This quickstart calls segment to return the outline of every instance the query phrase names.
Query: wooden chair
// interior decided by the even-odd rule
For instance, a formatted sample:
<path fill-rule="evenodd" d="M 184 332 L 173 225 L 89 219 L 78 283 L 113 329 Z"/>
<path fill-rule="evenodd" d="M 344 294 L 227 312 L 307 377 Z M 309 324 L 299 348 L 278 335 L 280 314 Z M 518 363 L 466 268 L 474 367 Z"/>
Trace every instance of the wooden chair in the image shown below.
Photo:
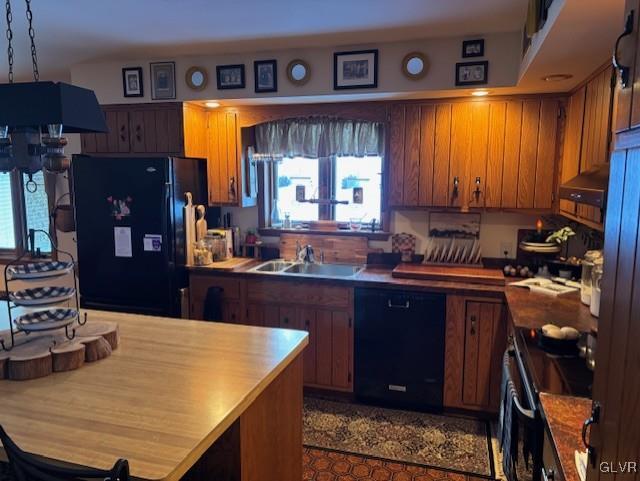
<path fill-rule="evenodd" d="M 44 462 L 33 455 L 25 452 L 16 445 L 7 434 L 1 425 L 0 428 L 0 440 L 8 457 L 10 471 L 17 481 L 78 481 L 88 479 L 94 479 L 108 481 L 130 481 L 128 460 L 119 459 L 110 470 L 102 470 L 87 468 L 69 468 L 52 465 Z"/>

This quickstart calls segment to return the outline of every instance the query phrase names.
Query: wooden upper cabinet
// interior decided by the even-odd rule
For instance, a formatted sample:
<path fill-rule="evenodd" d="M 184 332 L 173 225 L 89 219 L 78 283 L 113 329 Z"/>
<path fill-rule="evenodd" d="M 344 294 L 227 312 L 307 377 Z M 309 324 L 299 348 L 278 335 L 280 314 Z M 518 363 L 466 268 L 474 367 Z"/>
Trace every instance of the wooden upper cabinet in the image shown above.
<path fill-rule="evenodd" d="M 608 162 L 611 142 L 613 97 L 612 78 L 612 67 L 607 65 L 600 69 L 583 85 L 572 93 L 567 103 L 560 183 L 566 182 L 572 178 L 596 165 Z M 571 201 L 561 200 L 559 204 L 559 212 L 574 219 L 601 225 L 603 221 L 600 209 L 587 205 L 577 204 Z"/>
<path fill-rule="evenodd" d="M 83 153 L 93 154 L 126 155 L 162 154 L 200 158 L 207 158 L 206 141 L 206 111 L 195 104 L 171 103 L 133 104 L 106 105 L 102 106 L 109 132 L 102 134 L 82 134 L 82 147 Z"/>
<path fill-rule="evenodd" d="M 241 195 L 242 184 L 239 179 L 238 173 L 239 163 L 239 131 L 237 121 L 237 116 L 234 112 L 220 111 L 213 111 L 208 113 L 208 149 L 209 153 L 208 166 L 209 205 L 234 205 L 239 203 Z"/>
<path fill-rule="evenodd" d="M 559 118 L 561 99 L 545 98 L 520 100 L 435 102 L 427 104 L 396 104 L 392 106 L 390 121 L 390 183 L 389 198 L 391 207 L 433 207 L 549 209 L 553 208 L 558 144 Z"/>

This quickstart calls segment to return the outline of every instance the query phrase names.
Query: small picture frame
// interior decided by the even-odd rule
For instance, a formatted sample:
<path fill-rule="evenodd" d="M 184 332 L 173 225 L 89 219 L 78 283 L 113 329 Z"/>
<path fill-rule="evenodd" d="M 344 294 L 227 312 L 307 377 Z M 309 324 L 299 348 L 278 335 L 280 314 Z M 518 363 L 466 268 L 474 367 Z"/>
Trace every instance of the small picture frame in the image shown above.
<path fill-rule="evenodd" d="M 464 40 L 462 44 L 462 58 L 483 57 L 484 55 L 484 39 L 475 39 L 471 40 Z"/>
<path fill-rule="evenodd" d="M 262 61 L 254 61 L 254 71 L 255 91 L 256 93 L 277 92 L 277 60 L 264 60 Z"/>
<path fill-rule="evenodd" d="M 142 67 L 128 67 L 122 69 L 123 91 L 124 97 L 143 97 L 144 95 L 142 72 Z"/>
<path fill-rule="evenodd" d="M 470 62 L 456 63 L 455 82 L 455 86 L 469 86 L 487 84 L 488 82 L 488 61 L 480 61 L 478 62 Z"/>
<path fill-rule="evenodd" d="M 176 99 L 175 62 L 155 62 L 150 64 L 151 76 L 151 82 L 152 100 L 161 100 Z"/>
<path fill-rule="evenodd" d="M 377 88 L 378 76 L 378 49 L 334 53 L 334 90 L 368 88 Z"/>
<path fill-rule="evenodd" d="M 245 68 L 244 64 L 236 64 L 232 65 L 222 65 L 216 66 L 216 70 L 217 86 L 218 90 L 239 89 L 245 88 Z"/>

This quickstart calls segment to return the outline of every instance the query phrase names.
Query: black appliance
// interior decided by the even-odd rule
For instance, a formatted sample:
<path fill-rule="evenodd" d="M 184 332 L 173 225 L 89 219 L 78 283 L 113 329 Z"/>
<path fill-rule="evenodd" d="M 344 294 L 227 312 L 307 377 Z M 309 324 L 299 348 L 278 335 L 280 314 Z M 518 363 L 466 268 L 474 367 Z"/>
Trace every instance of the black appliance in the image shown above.
<path fill-rule="evenodd" d="M 79 286 L 82 307 L 87 308 L 179 317 L 180 313 L 180 290 L 189 285 L 185 265 L 185 248 L 183 214 L 184 192 L 192 192 L 194 204 L 207 203 L 206 160 L 198 159 L 164 157 L 146 158 L 114 158 L 73 155 L 72 172 L 78 248 Z"/>
<path fill-rule="evenodd" d="M 507 455 L 503 452 L 503 469 L 509 481 L 538 481 L 542 479 L 543 465 L 549 464 L 543 461 L 543 446 L 545 434 L 544 425 L 539 405 L 539 396 L 540 392 L 581 397 L 590 397 L 594 374 L 587 368 L 585 360 L 575 355 L 559 355 L 548 352 L 539 341 L 540 332 L 534 329 L 516 328 L 503 359 L 503 373 L 508 373 L 508 380 L 512 381 L 517 392 L 511 400 L 511 406 L 506 406 L 504 396 L 501 408 L 500 420 L 505 419 L 505 412 L 508 407 L 512 409 L 511 423 L 504 428 L 517 433 L 516 441 L 510 445 L 512 451 Z M 517 429 L 513 429 L 513 424 L 517 424 Z M 503 446 L 503 451 L 510 447 Z"/>
<path fill-rule="evenodd" d="M 355 290 L 355 394 L 359 399 L 376 403 L 421 409 L 438 410 L 442 408 L 443 396 L 446 295 L 393 290 L 360 288 Z"/>

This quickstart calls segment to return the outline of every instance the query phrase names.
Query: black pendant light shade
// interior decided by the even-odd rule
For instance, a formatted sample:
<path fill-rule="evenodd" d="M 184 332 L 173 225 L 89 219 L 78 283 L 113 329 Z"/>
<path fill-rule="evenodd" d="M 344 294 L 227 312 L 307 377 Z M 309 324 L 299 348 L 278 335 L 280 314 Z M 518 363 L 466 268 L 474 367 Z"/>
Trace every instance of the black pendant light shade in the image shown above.
<path fill-rule="evenodd" d="M 61 82 L 40 81 L 36 82 L 12 83 L 0 84 L 0 126 L 9 126 L 9 130 L 13 131 L 17 129 L 39 127 L 43 132 L 47 132 L 48 126 L 54 124 L 62 124 L 65 133 L 75 133 L 108 132 L 104 116 L 93 91 Z"/>

